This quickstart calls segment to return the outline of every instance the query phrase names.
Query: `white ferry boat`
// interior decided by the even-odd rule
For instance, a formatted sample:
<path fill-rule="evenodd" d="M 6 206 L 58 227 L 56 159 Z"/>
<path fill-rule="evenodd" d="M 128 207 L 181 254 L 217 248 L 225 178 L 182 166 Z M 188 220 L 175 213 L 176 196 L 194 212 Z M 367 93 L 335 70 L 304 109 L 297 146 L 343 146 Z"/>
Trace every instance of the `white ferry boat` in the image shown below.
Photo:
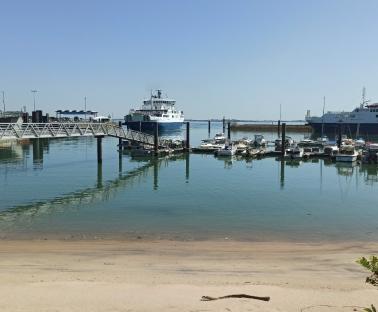
<path fill-rule="evenodd" d="M 368 102 L 365 98 L 365 88 L 363 91 L 362 101 L 359 107 L 355 108 L 352 112 L 332 112 L 330 111 L 325 113 L 320 117 L 314 117 L 310 116 L 310 111 L 307 110 L 306 121 L 313 129 L 317 133 L 323 133 L 336 134 L 340 130 L 344 133 L 358 137 L 359 135 L 378 134 L 378 103 L 368 104 Z"/>
<path fill-rule="evenodd" d="M 145 99 L 141 108 L 136 110 L 131 109 L 128 115 L 125 116 L 125 123 L 130 129 L 140 131 L 153 131 L 157 123 L 159 132 L 169 130 L 177 130 L 181 129 L 184 119 L 184 112 L 176 110 L 176 101 L 162 96 L 162 90 L 156 90 L 156 94 L 151 93 L 150 99 Z"/>

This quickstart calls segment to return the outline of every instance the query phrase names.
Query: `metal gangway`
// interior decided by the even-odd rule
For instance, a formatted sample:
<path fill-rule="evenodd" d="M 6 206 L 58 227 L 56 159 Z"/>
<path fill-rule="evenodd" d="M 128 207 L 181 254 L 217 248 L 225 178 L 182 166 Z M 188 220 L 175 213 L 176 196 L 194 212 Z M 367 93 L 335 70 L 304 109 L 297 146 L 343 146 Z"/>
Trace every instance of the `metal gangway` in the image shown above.
<path fill-rule="evenodd" d="M 155 138 L 155 135 L 123 128 L 121 125 L 117 125 L 113 123 L 85 123 L 81 122 L 75 123 L 65 122 L 67 123 L 0 123 L 0 140 L 12 140 L 47 138 L 58 138 L 81 137 L 99 137 L 108 136 L 117 138 L 122 140 L 126 140 L 146 145 L 154 146 L 156 142 L 159 147 L 167 147 L 169 142 L 161 138 Z"/>

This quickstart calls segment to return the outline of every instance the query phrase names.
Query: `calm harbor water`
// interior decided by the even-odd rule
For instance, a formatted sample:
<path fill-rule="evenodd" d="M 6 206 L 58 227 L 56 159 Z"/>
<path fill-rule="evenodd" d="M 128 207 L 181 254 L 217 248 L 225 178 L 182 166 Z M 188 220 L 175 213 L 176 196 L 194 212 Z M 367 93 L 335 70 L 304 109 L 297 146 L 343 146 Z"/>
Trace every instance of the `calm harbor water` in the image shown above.
<path fill-rule="evenodd" d="M 304 162 L 283 162 L 270 158 L 247 161 L 243 159 L 218 159 L 211 155 L 199 155 L 195 154 L 159 159 L 132 159 L 128 153 L 118 154 L 116 145 L 117 139 L 105 138 L 103 164 L 99 166 L 96 160 L 96 140 L 92 138 L 42 140 L 0 147 L 0 237 L 42 238 L 49 237 L 69 238 L 120 237 L 134 238 L 138 237 L 184 239 L 301 240 L 315 241 L 326 240 L 375 240 L 378 236 L 378 165 L 342 165 L 320 160 L 312 160 Z M 201 139 L 207 137 L 207 123 L 192 123 L 191 136 L 192 145 L 198 145 Z M 211 136 L 221 131 L 221 124 L 213 124 Z M 253 136 L 253 133 L 232 133 L 233 137 Z M 267 139 L 276 139 L 276 133 L 264 133 Z M 303 138 L 303 134 L 288 134 L 297 139 Z"/>

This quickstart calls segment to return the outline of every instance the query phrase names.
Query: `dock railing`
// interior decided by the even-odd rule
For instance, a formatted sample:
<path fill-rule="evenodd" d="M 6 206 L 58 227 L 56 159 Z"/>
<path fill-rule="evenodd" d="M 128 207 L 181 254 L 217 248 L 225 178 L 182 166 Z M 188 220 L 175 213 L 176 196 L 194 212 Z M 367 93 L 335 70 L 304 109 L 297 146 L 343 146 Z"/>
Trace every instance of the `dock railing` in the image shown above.
<path fill-rule="evenodd" d="M 150 134 L 123 128 L 124 127 L 111 123 L 85 123 L 80 122 L 76 123 L 0 123 L 0 140 L 19 139 L 53 138 L 84 137 L 89 137 L 110 136 L 124 140 L 128 140 L 152 146 L 154 145 L 154 136 Z M 166 140 L 159 138 L 159 146 L 165 147 L 167 143 Z"/>

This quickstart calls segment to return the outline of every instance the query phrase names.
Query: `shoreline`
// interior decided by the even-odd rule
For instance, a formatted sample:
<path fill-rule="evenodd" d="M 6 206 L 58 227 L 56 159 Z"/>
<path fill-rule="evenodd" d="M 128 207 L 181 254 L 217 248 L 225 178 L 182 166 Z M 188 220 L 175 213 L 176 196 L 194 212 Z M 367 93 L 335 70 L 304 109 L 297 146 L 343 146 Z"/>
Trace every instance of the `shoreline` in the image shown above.
<path fill-rule="evenodd" d="M 2 279 L 0 305 L 1 311 L 195 311 L 320 311 L 353 311 L 353 307 L 367 307 L 371 304 L 378 305 L 378 289 L 365 283 L 365 278 L 370 274 L 354 262 L 357 258 L 378 253 L 378 243 L 353 241 L 338 243 L 323 242 L 313 243 L 281 242 L 197 241 L 149 240 L 4 240 L 0 241 L 0 275 Z M 200 301 L 201 296 L 221 296 L 240 293 L 272 297 L 269 302 L 246 299 L 227 299 L 210 302 Z"/>

